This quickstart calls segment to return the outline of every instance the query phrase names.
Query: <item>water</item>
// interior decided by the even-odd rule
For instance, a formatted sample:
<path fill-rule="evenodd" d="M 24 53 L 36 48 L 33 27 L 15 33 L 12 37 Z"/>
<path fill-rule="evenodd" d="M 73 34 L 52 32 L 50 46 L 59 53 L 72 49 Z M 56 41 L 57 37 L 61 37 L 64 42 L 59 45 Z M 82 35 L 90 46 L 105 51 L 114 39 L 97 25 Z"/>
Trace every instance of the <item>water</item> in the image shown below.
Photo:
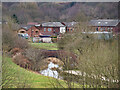
<path fill-rule="evenodd" d="M 59 73 L 56 71 L 51 69 L 54 68 L 58 68 L 59 66 L 58 65 L 51 62 L 48 64 L 48 68 L 44 70 L 43 70 L 39 72 L 45 76 L 49 76 L 55 78 L 59 79 L 57 78 L 59 78 Z"/>

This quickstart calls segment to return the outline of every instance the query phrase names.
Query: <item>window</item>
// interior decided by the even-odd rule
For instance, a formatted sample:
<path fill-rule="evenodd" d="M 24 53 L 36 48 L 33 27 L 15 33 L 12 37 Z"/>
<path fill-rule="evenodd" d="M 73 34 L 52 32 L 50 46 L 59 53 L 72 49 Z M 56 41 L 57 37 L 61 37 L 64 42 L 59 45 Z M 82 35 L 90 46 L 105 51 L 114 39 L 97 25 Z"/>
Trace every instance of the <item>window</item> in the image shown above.
<path fill-rule="evenodd" d="M 44 28 L 44 32 L 46 32 L 46 28 Z"/>
<path fill-rule="evenodd" d="M 69 29 L 66 30 L 69 31 Z"/>
<path fill-rule="evenodd" d="M 113 31 L 113 28 L 111 28 L 111 31 Z"/>
<path fill-rule="evenodd" d="M 51 28 L 48 28 L 48 31 L 51 32 L 52 31 Z"/>
<path fill-rule="evenodd" d="M 72 32 L 72 29 L 71 30 Z"/>
<path fill-rule="evenodd" d="M 99 25 L 101 22 L 98 22 Z"/>
<path fill-rule="evenodd" d="M 104 29 L 100 28 L 101 31 Z"/>
<path fill-rule="evenodd" d="M 53 33 L 55 33 L 55 30 L 53 30 Z"/>
<path fill-rule="evenodd" d="M 34 31 L 36 32 L 37 35 L 38 33 L 38 31 Z"/>
<path fill-rule="evenodd" d="M 98 28 L 96 28 L 96 31 L 98 31 Z"/>
<path fill-rule="evenodd" d="M 104 32 L 106 29 L 107 28 L 104 28 Z"/>
<path fill-rule="evenodd" d="M 105 24 L 108 24 L 108 22 L 105 22 Z"/>
<path fill-rule="evenodd" d="M 25 31 L 20 31 L 20 33 L 25 33 Z"/>

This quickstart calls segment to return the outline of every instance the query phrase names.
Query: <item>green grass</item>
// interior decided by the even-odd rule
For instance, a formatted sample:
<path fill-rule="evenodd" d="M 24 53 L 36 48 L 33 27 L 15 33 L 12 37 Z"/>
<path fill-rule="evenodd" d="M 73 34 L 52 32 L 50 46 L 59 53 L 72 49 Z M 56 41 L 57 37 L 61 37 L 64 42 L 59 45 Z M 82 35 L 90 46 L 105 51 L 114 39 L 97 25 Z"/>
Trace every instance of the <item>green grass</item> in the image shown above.
<path fill-rule="evenodd" d="M 57 45 L 56 43 L 30 43 L 30 45 L 36 48 L 42 49 L 53 50 L 58 50 Z"/>
<path fill-rule="evenodd" d="M 44 76 L 33 72 L 29 70 L 27 70 L 19 66 L 12 62 L 11 58 L 7 58 L 9 57 L 5 58 L 4 59 L 3 74 L 3 78 L 5 78 L 5 76 L 9 75 L 10 77 L 11 79 L 12 77 L 11 83 L 8 85 L 7 86 L 11 88 L 20 88 L 24 86 L 22 85 L 25 81 L 26 82 L 25 87 L 40 88 L 51 88 L 53 87 L 53 83 L 58 84 L 54 82 L 56 82 L 56 79 L 55 79 L 51 77 Z M 59 80 L 60 83 L 64 83 L 63 85 L 65 85 L 64 81 L 63 80 Z M 23 83 L 21 84 L 17 85 L 19 84 L 17 83 Z"/>
<path fill-rule="evenodd" d="M 25 69 L 17 65 L 13 62 L 12 63 L 12 59 L 8 57 L 4 57 L 6 58 L 3 58 L 3 72 L 2 70 L 3 76 L 2 74 L 3 78 L 2 76 L 3 80 L 4 80 L 7 75 L 7 79 L 6 82 L 8 82 L 10 78 L 10 83 L 9 83 L 5 86 L 3 87 L 8 88 L 8 87 L 11 88 L 24 88 L 22 87 L 27 88 L 54 88 L 54 86 L 59 88 L 63 88 L 56 82 L 58 81 L 63 87 L 67 87 L 67 85 L 64 80 L 58 80 L 54 78 L 41 75 L 42 74 L 38 74 L 32 71 L 28 70 Z M 80 87 L 76 84 L 75 83 L 76 87 Z"/>

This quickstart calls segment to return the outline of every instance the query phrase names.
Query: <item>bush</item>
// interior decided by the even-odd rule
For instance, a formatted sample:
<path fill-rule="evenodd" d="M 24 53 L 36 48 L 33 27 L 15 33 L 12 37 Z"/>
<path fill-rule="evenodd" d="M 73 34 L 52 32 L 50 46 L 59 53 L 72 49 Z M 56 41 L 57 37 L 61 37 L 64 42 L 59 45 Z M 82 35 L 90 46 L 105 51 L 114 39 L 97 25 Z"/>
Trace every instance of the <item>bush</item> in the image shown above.
<path fill-rule="evenodd" d="M 14 46 L 14 36 L 12 32 L 13 31 L 11 31 L 7 29 L 5 29 L 7 30 L 3 29 L 2 34 L 2 39 L 3 47 L 3 51 L 7 51 L 11 50 Z"/>
<path fill-rule="evenodd" d="M 32 70 L 36 71 L 40 71 L 40 67 L 42 63 L 41 60 L 45 57 L 40 50 L 32 48 L 28 48 L 29 49 L 26 49 L 24 54 L 26 58 L 27 57 L 28 57 L 33 66 L 32 65 Z M 40 65 L 40 63 L 41 63 L 41 64 Z"/>
<path fill-rule="evenodd" d="M 2 36 L 3 50 L 4 51 L 9 51 L 13 48 L 17 47 L 18 48 L 24 49 L 28 47 L 28 45 L 27 40 L 20 38 L 17 36 L 16 30 L 18 30 L 19 26 L 20 25 L 16 24 L 12 18 L 6 17 L 6 19 L 8 23 L 9 24 L 3 24 Z"/>
<path fill-rule="evenodd" d="M 53 38 L 51 39 L 53 43 L 57 43 L 57 38 Z"/>
<path fill-rule="evenodd" d="M 28 41 L 27 40 L 20 37 L 18 37 L 16 36 L 14 40 L 14 47 L 24 49 L 28 48 Z"/>
<path fill-rule="evenodd" d="M 86 87 L 86 85 L 89 85 L 88 89 L 90 87 L 100 88 L 103 87 L 116 88 L 118 85 L 119 76 L 118 73 L 118 40 L 113 39 L 105 40 L 100 40 L 96 39 L 94 35 L 90 34 L 85 34 L 81 33 L 80 28 L 78 28 L 78 32 L 76 29 L 76 32 L 69 35 L 69 34 L 64 36 L 58 44 L 59 44 L 59 48 L 73 52 L 77 54 L 78 58 L 77 70 L 81 72 L 83 76 L 80 78 L 81 76 L 78 75 L 71 79 L 74 81 L 74 79 L 77 79 L 77 81 L 80 85 L 83 84 L 83 87 Z M 69 60 L 66 61 L 64 58 L 63 60 L 67 62 L 66 66 L 70 65 L 69 64 Z M 69 66 L 68 69 L 69 70 L 70 70 Z M 89 30 L 93 31 L 90 29 L 89 29 Z M 72 76 L 71 74 L 70 76 Z M 77 71 L 76 72 L 77 74 Z"/>
<path fill-rule="evenodd" d="M 3 51 L 9 51 L 14 48 L 19 48 L 24 49 L 28 48 L 28 41 L 25 39 L 21 38 L 15 35 L 17 34 L 9 30 L 4 30 L 3 28 L 3 32 L 1 33 L 3 33 L 2 38 L 3 47 Z"/>

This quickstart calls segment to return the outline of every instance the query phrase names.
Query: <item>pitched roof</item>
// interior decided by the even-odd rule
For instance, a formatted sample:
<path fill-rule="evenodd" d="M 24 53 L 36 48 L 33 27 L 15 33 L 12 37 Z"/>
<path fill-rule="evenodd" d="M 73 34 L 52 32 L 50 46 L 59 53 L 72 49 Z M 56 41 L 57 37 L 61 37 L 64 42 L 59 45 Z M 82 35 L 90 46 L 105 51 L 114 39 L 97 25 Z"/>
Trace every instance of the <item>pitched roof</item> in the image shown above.
<path fill-rule="evenodd" d="M 38 27 L 42 25 L 41 24 L 37 24 L 34 26 Z"/>
<path fill-rule="evenodd" d="M 113 19 L 99 19 L 97 20 L 91 20 L 89 23 L 90 25 L 95 26 L 117 26 L 119 22 L 119 20 L 115 19 L 117 20 Z"/>
<path fill-rule="evenodd" d="M 27 25 L 38 25 L 40 23 L 34 22 L 28 22 Z"/>
<path fill-rule="evenodd" d="M 33 26 L 30 25 L 26 25 L 28 26 L 22 26 L 20 27 L 24 29 L 27 30 Z"/>
<path fill-rule="evenodd" d="M 63 27 L 64 25 L 60 22 L 45 22 L 47 23 L 43 23 L 42 26 L 44 26 L 47 27 L 45 26 L 52 27 Z"/>
<path fill-rule="evenodd" d="M 72 27 L 76 24 L 78 23 L 76 22 L 62 22 L 68 27 Z"/>

